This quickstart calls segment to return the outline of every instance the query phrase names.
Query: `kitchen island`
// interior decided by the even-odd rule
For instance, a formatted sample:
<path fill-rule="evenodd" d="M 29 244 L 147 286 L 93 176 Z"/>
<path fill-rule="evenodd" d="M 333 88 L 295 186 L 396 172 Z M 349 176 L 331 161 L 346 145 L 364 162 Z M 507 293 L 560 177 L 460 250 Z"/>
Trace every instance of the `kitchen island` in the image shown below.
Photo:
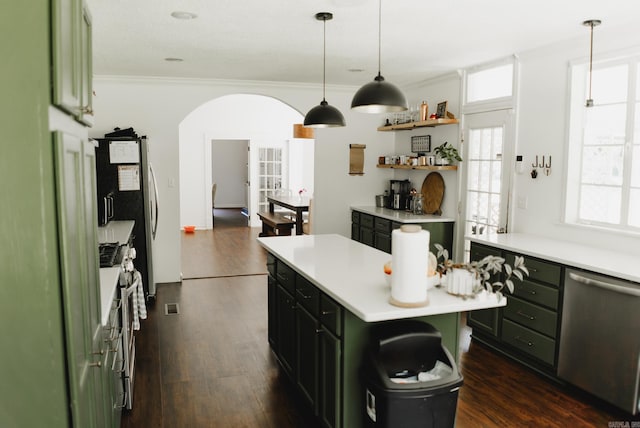
<path fill-rule="evenodd" d="M 305 235 L 303 236 L 258 238 L 259 243 L 268 250 L 269 290 L 269 342 L 285 372 L 296 384 L 300 392 L 326 426 L 337 427 L 359 427 L 364 425 L 365 393 L 359 375 L 360 366 L 373 327 L 381 323 L 404 319 L 411 319 L 429 323 L 441 332 L 443 344 L 458 362 L 459 316 L 460 312 L 505 306 L 506 298 L 499 301 L 493 295 L 483 299 L 464 299 L 447 294 L 442 288 L 430 289 L 428 295 L 429 305 L 418 308 L 401 308 L 389 304 L 390 289 L 385 280 L 383 266 L 391 255 L 339 235 Z"/>

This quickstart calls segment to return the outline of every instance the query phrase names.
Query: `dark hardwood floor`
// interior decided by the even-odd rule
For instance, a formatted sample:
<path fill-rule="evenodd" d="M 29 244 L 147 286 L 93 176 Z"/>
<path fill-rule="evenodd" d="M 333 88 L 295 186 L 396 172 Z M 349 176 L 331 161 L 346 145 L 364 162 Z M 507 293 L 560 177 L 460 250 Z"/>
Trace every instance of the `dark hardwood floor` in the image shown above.
<path fill-rule="evenodd" d="M 240 226 L 226 226 L 217 217 L 214 231 L 197 231 L 193 234 L 183 234 L 183 275 L 185 279 L 182 284 L 160 284 L 157 291 L 157 299 L 136 337 L 137 360 L 133 411 L 125 412 L 122 419 L 124 428 L 167 427 L 266 427 L 270 428 L 317 427 L 298 401 L 285 377 L 281 375 L 267 342 L 267 298 L 265 254 L 255 240 L 259 230 Z M 469 339 L 470 330 L 465 327 L 461 340 L 462 356 L 460 364 L 464 379 L 458 400 L 457 427 L 608 427 L 610 422 L 631 420 L 630 416 L 586 395 L 556 385 L 518 364 Z M 178 303 L 179 314 L 165 315 L 166 303 Z"/>

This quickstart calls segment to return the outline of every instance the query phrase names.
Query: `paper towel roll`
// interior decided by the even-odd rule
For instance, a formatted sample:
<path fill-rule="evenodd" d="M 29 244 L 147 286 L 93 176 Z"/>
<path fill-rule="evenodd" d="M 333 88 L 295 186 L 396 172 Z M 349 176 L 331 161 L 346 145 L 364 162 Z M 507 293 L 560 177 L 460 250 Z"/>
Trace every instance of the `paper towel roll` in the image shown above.
<path fill-rule="evenodd" d="M 423 306 L 427 304 L 427 279 L 429 244 L 430 236 L 429 232 L 424 230 L 418 225 L 404 225 L 399 229 L 392 231 L 392 261 L 393 271 L 391 281 L 391 303 L 400 306 Z"/>

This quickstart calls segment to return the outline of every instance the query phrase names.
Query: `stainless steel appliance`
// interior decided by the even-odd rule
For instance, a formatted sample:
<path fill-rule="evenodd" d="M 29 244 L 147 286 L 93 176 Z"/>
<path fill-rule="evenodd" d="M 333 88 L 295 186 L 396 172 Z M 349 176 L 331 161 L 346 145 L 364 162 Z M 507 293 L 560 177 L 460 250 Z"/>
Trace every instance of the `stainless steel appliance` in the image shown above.
<path fill-rule="evenodd" d="M 640 284 L 577 270 L 567 269 L 565 274 L 564 295 L 557 376 L 635 415 L 639 412 L 640 350 Z"/>
<path fill-rule="evenodd" d="M 156 288 L 153 275 L 152 258 L 152 244 L 156 234 L 158 223 L 157 187 L 152 167 L 149 161 L 149 143 L 145 136 L 139 137 L 131 127 L 123 130 L 117 128 L 114 132 L 106 134 L 104 139 L 97 139 L 96 160 L 98 206 L 112 206 L 107 220 L 135 220 L 133 233 L 137 252 L 137 270 L 141 273 L 145 293 L 148 299 L 155 298 Z M 103 219 L 99 217 L 99 223 Z"/>

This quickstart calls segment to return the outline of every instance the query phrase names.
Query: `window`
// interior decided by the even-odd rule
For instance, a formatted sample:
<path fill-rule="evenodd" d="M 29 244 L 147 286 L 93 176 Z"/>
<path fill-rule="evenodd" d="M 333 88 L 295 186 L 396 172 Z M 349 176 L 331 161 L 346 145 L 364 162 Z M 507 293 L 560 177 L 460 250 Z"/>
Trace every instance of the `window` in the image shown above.
<path fill-rule="evenodd" d="M 508 97 L 512 95 L 513 77 L 513 63 L 474 72 L 469 72 L 467 76 L 467 86 L 466 99 L 467 103 L 471 103 L 479 101 L 483 101 L 497 98 Z"/>
<path fill-rule="evenodd" d="M 594 65 L 592 80 L 594 106 L 589 108 L 583 107 L 588 96 L 588 64 L 574 65 L 571 70 L 571 96 L 569 148 L 568 152 L 565 218 L 567 223 L 601 226 L 623 230 L 640 231 L 640 56 Z"/>

